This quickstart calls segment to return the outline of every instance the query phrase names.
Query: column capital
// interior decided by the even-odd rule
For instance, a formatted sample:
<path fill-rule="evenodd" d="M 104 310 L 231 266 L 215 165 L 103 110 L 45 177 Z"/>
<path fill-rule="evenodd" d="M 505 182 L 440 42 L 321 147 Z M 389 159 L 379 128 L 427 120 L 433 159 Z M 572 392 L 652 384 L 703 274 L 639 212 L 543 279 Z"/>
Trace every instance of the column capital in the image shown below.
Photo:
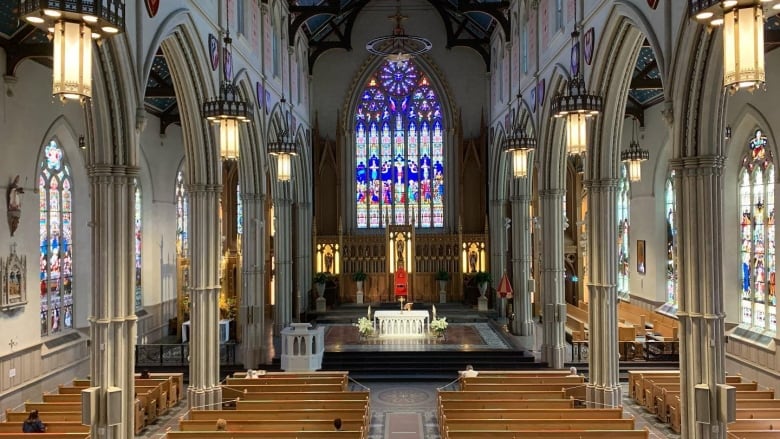
<path fill-rule="evenodd" d="M 252 202 L 263 202 L 266 198 L 265 194 L 257 193 L 246 193 L 242 192 L 241 194 L 241 198 L 245 201 Z"/>
<path fill-rule="evenodd" d="M 540 199 L 552 199 L 558 197 L 562 197 L 565 193 L 565 189 L 557 188 L 555 189 L 549 189 L 541 190 L 539 191 L 539 195 Z"/>
<path fill-rule="evenodd" d="M 717 170 L 716 174 L 720 175 L 725 163 L 725 157 L 718 155 L 710 155 L 706 156 L 694 156 L 677 158 L 670 160 L 671 168 L 687 175 L 692 175 L 691 171 L 694 170 L 709 170 L 707 169 Z"/>
<path fill-rule="evenodd" d="M 222 185 L 218 184 L 210 184 L 194 183 L 186 185 L 187 190 L 189 194 L 193 195 L 198 194 L 204 194 L 213 193 L 217 194 L 221 193 L 222 189 Z"/>
<path fill-rule="evenodd" d="M 133 177 L 138 176 L 141 168 L 135 166 L 108 164 L 90 164 L 87 168 L 88 177 Z"/>
<path fill-rule="evenodd" d="M 596 191 L 603 190 L 616 190 L 619 184 L 619 180 L 615 178 L 605 178 L 601 179 L 587 180 L 584 183 L 587 189 Z"/>
<path fill-rule="evenodd" d="M 521 194 L 517 195 L 512 195 L 510 198 L 511 203 L 530 203 L 530 202 L 532 198 L 529 194 Z"/>

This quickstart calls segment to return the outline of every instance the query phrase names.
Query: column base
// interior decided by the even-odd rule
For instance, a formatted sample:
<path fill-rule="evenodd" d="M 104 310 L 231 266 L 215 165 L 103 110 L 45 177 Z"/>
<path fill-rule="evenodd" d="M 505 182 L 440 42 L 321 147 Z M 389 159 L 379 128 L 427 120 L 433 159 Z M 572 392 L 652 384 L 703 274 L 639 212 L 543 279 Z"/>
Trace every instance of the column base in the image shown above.
<path fill-rule="evenodd" d="M 535 324 L 533 320 L 529 320 L 525 321 L 517 322 L 515 329 L 517 331 L 517 335 L 524 336 L 530 336 L 534 335 Z"/>
<path fill-rule="evenodd" d="M 316 300 L 316 312 L 320 313 L 321 312 L 326 312 L 326 299 L 323 297 L 318 297 Z"/>
<path fill-rule="evenodd" d="M 590 385 L 586 386 L 587 406 L 590 408 L 614 408 L 622 405 L 622 400 L 621 389 L 619 386 L 611 387 L 606 387 Z"/>
<path fill-rule="evenodd" d="M 220 386 L 216 386 L 208 389 L 198 389 L 188 388 L 188 395 L 189 409 L 210 410 L 222 410 L 222 390 Z"/>
<path fill-rule="evenodd" d="M 557 369 L 564 369 L 565 346 L 542 345 L 541 349 L 542 357 L 542 361 L 546 362 L 550 368 Z"/>
<path fill-rule="evenodd" d="M 488 300 L 485 296 L 480 296 L 478 299 L 478 311 L 488 311 Z"/>

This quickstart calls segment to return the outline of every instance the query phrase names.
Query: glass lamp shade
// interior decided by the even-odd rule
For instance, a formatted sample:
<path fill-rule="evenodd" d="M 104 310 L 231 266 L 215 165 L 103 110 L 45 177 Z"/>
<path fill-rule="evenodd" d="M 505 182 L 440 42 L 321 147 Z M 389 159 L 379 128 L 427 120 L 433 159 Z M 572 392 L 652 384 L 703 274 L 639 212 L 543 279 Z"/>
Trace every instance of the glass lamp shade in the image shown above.
<path fill-rule="evenodd" d="M 760 5 L 745 7 L 736 7 L 725 13 L 723 17 L 723 24 L 724 86 L 734 91 L 741 88 L 753 90 L 765 84 L 764 48 L 764 13 Z"/>
<path fill-rule="evenodd" d="M 527 177 L 528 173 L 527 166 L 528 168 L 528 150 L 519 149 L 511 151 L 512 158 L 513 174 L 514 178 L 523 178 Z"/>
<path fill-rule="evenodd" d="M 641 148 L 637 141 L 633 140 L 630 144 L 628 149 L 621 152 L 621 161 L 627 164 L 628 168 L 628 177 L 631 182 L 637 182 L 641 180 L 641 163 L 649 159 L 649 151 Z"/>
<path fill-rule="evenodd" d="M 240 146 L 239 133 L 239 120 L 235 118 L 224 118 L 219 120 L 220 148 L 220 154 L 223 160 L 234 160 L 238 159 Z"/>
<path fill-rule="evenodd" d="M 572 155 L 580 154 L 587 151 L 587 123 L 588 115 L 585 113 L 574 112 L 566 115 L 566 131 L 567 135 L 566 140 L 567 152 Z"/>
<path fill-rule="evenodd" d="M 90 29 L 83 23 L 64 21 L 59 21 L 54 24 L 53 41 L 53 83 L 52 94 L 63 100 L 77 100 L 91 98 L 92 92 L 92 37 Z"/>
<path fill-rule="evenodd" d="M 628 168 L 629 180 L 632 182 L 637 182 L 641 180 L 641 165 L 642 161 L 638 160 L 633 160 L 628 162 Z"/>
<path fill-rule="evenodd" d="M 278 160 L 277 165 L 277 177 L 278 181 L 290 181 L 292 172 L 291 165 L 291 156 L 288 154 L 278 154 L 277 157 Z"/>

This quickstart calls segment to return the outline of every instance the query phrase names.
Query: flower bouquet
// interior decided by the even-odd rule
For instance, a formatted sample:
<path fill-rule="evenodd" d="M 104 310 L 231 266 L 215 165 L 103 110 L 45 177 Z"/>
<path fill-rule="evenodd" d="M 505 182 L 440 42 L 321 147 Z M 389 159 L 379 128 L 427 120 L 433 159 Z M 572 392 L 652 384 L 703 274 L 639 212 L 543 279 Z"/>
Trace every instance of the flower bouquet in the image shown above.
<path fill-rule="evenodd" d="M 440 318 L 435 318 L 431 321 L 430 326 L 431 330 L 433 331 L 435 335 L 439 337 L 443 336 L 448 326 L 448 322 L 446 321 L 446 317 L 442 317 Z"/>
<path fill-rule="evenodd" d="M 358 331 L 362 337 L 366 337 L 372 335 L 374 330 L 373 323 L 369 318 L 365 317 L 359 318 L 357 323 Z"/>

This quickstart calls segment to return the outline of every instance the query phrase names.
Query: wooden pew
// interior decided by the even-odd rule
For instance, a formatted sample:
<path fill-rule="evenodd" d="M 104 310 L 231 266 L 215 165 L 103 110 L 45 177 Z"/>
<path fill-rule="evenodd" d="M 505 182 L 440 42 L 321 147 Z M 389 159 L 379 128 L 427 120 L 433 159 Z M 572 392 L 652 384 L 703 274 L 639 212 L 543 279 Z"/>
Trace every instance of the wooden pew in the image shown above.
<path fill-rule="evenodd" d="M 736 413 L 736 419 L 780 419 L 780 408 L 763 408 L 747 409 L 737 408 Z"/>
<path fill-rule="evenodd" d="M 135 387 L 154 387 L 159 386 L 161 394 L 165 394 L 165 398 L 160 405 L 165 404 L 166 411 L 170 407 L 174 406 L 178 403 L 177 394 L 178 396 L 177 384 L 172 377 L 166 377 L 164 378 L 150 378 L 146 379 L 142 378 L 135 378 Z"/>
<path fill-rule="evenodd" d="M 81 403 L 81 394 L 43 394 L 43 402 L 60 403 Z"/>
<path fill-rule="evenodd" d="M 615 419 L 568 419 L 564 421 L 557 419 L 491 419 L 481 418 L 475 412 L 475 416 L 470 419 L 454 419 L 444 418 L 444 424 L 448 430 L 478 430 L 482 429 L 489 430 L 532 431 L 541 430 L 633 430 L 635 423 L 633 418 Z"/>
<path fill-rule="evenodd" d="M 578 431 L 520 431 L 488 430 L 456 430 L 448 429 L 442 437 L 444 439 L 516 439 L 521 437 L 525 437 L 537 439 L 570 439 L 574 438 L 581 439 L 649 439 L 649 430 L 600 430 Z"/>
<path fill-rule="evenodd" d="M 736 391 L 736 397 L 737 411 L 742 410 L 749 410 L 767 408 L 775 408 L 780 409 L 780 400 L 773 399 L 774 395 L 774 390 L 766 391 Z M 677 433 L 681 433 L 681 423 L 680 398 L 678 394 L 669 405 L 668 407 L 670 427 Z"/>
<path fill-rule="evenodd" d="M 337 383 L 333 384 L 287 384 L 275 385 L 271 384 L 259 385 L 222 386 L 223 399 L 235 399 L 241 397 L 247 398 L 244 394 L 288 393 L 299 393 L 303 392 L 310 393 L 324 393 L 328 392 L 333 393 L 337 392 L 348 393 L 344 388 L 342 384 Z"/>
<path fill-rule="evenodd" d="M 236 404 L 236 410 L 290 410 L 299 409 L 303 407 L 313 409 L 331 409 L 335 410 L 346 409 L 358 409 L 365 408 L 369 403 L 368 397 L 356 397 L 355 399 L 338 401 L 334 400 L 239 400 Z"/>
<path fill-rule="evenodd" d="M 348 371 L 318 371 L 296 372 L 286 372 L 280 371 L 268 372 L 258 371 L 263 372 L 260 376 L 261 378 L 268 377 L 285 377 L 289 378 L 302 377 L 321 377 L 334 376 L 347 377 L 349 373 Z M 240 372 L 235 372 L 233 375 L 234 378 L 246 378 L 246 374 L 245 370 Z"/>
<path fill-rule="evenodd" d="M 763 398 L 759 399 L 741 398 L 737 398 L 737 410 L 744 409 L 766 409 L 775 408 L 780 409 L 780 399 L 767 399 Z"/>
<path fill-rule="evenodd" d="M 739 419 L 735 422 L 727 425 L 728 431 L 753 430 L 776 430 L 780 429 L 780 419 Z"/>
<path fill-rule="evenodd" d="M 517 409 L 574 409 L 574 401 L 571 399 L 545 399 L 547 400 L 537 399 L 511 400 L 510 399 L 486 400 L 472 400 L 466 399 L 464 400 L 447 400 L 449 401 L 440 400 L 438 406 L 440 410 L 459 409 L 485 410 L 502 409 L 512 410 Z"/>
<path fill-rule="evenodd" d="M 81 433 L 21 433 L 21 426 L 18 426 L 19 431 L 17 432 L 0 433 L 0 438 L 5 439 L 28 439 L 38 437 L 49 439 L 86 439 L 90 437 L 89 434 Z"/>
<path fill-rule="evenodd" d="M 72 382 L 72 386 L 77 387 L 81 387 L 85 388 L 91 386 L 91 380 L 89 379 L 74 379 Z"/>
<path fill-rule="evenodd" d="M 646 377 L 657 376 L 668 376 L 670 375 L 679 377 L 680 373 L 678 369 L 673 370 L 629 370 L 628 373 L 629 383 L 628 387 L 629 391 L 629 397 L 641 405 L 643 401 L 644 395 L 641 384 L 641 380 Z"/>
<path fill-rule="evenodd" d="M 780 439 L 780 431 L 774 430 L 768 431 L 728 431 L 728 439 Z"/>
<path fill-rule="evenodd" d="M 562 390 L 565 398 L 573 398 L 577 400 L 584 401 L 586 396 L 586 388 L 584 383 L 566 384 L 520 384 L 508 382 L 503 384 L 484 383 L 464 383 L 464 387 L 461 391 L 478 391 L 498 393 L 509 392 L 546 391 L 558 391 Z"/>
<path fill-rule="evenodd" d="M 364 439 L 364 431 L 332 431 L 332 424 L 329 431 L 250 431 L 222 433 L 217 433 L 213 431 L 187 431 L 183 432 L 169 431 L 164 438 L 171 439 L 213 439 L 222 437 L 223 435 L 230 439 Z M 20 439 L 30 439 L 25 437 Z"/>
<path fill-rule="evenodd" d="M 69 411 L 67 412 L 46 412 L 45 415 L 46 423 L 57 421 L 81 422 L 82 418 L 82 413 L 79 411 Z M 6 408 L 5 415 L 6 422 L 10 422 L 23 423 L 28 417 L 30 412 L 16 412 Z"/>
<path fill-rule="evenodd" d="M 168 412 L 168 395 L 161 385 L 144 386 L 136 385 L 135 389 L 137 396 L 146 395 L 147 398 L 154 398 L 157 412 L 154 417 L 158 417 Z M 148 407 L 147 411 L 151 409 Z"/>
<path fill-rule="evenodd" d="M 584 384 L 584 376 L 565 376 L 543 377 L 529 377 L 520 375 L 516 376 L 499 377 L 487 375 L 480 375 L 476 377 L 460 377 L 461 390 L 469 384 L 556 384 L 563 385 L 580 384 Z"/>
<path fill-rule="evenodd" d="M 332 422 L 334 418 L 340 418 L 344 421 L 367 421 L 370 414 L 367 405 L 365 408 L 351 409 L 315 409 L 303 408 L 295 410 L 226 410 L 222 411 L 214 410 L 193 410 L 189 412 L 189 420 L 210 421 L 214 422 L 219 419 L 224 419 L 229 422 L 232 420 L 262 420 L 271 419 L 291 421 L 308 419 L 317 420 L 328 420 Z"/>
<path fill-rule="evenodd" d="M 160 372 L 158 373 L 150 373 L 149 378 L 153 379 L 170 378 L 175 385 L 175 398 L 177 404 L 182 398 L 182 394 L 184 387 L 184 374 L 175 372 Z M 140 378 L 142 374 L 135 374 L 135 378 Z"/>
<path fill-rule="evenodd" d="M 563 390 L 553 391 L 511 391 L 498 393 L 494 391 L 443 391 L 439 390 L 438 395 L 439 402 L 444 401 L 464 399 L 475 400 L 512 400 L 535 399 L 567 399 Z"/>
<path fill-rule="evenodd" d="M 460 408 L 456 409 L 447 407 L 442 409 L 443 414 L 449 419 L 466 419 L 473 418 L 477 415 L 490 419 L 573 419 L 577 418 L 598 419 L 621 419 L 623 412 L 622 408 L 606 409 L 592 409 L 588 408 L 576 409 L 540 409 L 536 408 L 522 409 L 508 409 L 503 407 L 492 409 L 480 409 Z"/>
<path fill-rule="evenodd" d="M 236 378 L 230 377 L 226 378 L 224 385 L 234 387 L 238 387 L 248 385 L 279 385 L 324 384 L 337 384 L 342 386 L 343 390 L 347 390 L 348 382 L 348 378 L 341 376 L 330 376 L 296 377 L 274 376 L 270 377 L 264 376 L 256 378 Z"/>
<path fill-rule="evenodd" d="M 90 430 L 90 426 L 82 425 L 80 421 L 76 422 L 66 421 L 53 421 L 43 420 L 46 426 L 47 432 L 56 433 L 82 433 L 89 434 Z M 0 433 L 14 433 L 21 432 L 22 428 L 21 423 L 12 422 L 0 422 Z"/>
<path fill-rule="evenodd" d="M 82 409 L 80 400 L 78 403 L 69 403 L 25 402 L 25 411 L 28 413 L 33 410 L 38 410 L 42 414 L 52 411 L 59 412 L 67 411 L 72 412 L 81 412 Z"/>
<path fill-rule="evenodd" d="M 489 376 L 494 377 L 514 377 L 518 376 L 523 377 L 564 377 L 570 374 L 569 369 L 557 369 L 555 370 L 527 371 L 507 370 L 479 370 L 479 377 Z"/>
<path fill-rule="evenodd" d="M 333 418 L 325 420 L 313 419 L 299 419 L 292 422 L 288 420 L 275 420 L 271 419 L 261 420 L 227 420 L 227 432 L 242 431 L 325 431 L 333 429 Z M 180 420 L 179 425 L 179 431 L 216 431 L 216 426 L 215 421 L 207 420 Z M 342 431 L 361 431 L 364 426 L 363 420 L 342 420 Z"/>
<path fill-rule="evenodd" d="M 241 401 L 256 400 L 260 401 L 265 400 L 277 401 L 288 400 L 329 400 L 334 401 L 359 399 L 368 398 L 368 392 L 345 392 L 341 391 L 337 392 L 302 392 L 262 392 L 254 393 L 250 392 L 239 394 Z M 227 398 L 223 392 L 223 397 Z"/>

